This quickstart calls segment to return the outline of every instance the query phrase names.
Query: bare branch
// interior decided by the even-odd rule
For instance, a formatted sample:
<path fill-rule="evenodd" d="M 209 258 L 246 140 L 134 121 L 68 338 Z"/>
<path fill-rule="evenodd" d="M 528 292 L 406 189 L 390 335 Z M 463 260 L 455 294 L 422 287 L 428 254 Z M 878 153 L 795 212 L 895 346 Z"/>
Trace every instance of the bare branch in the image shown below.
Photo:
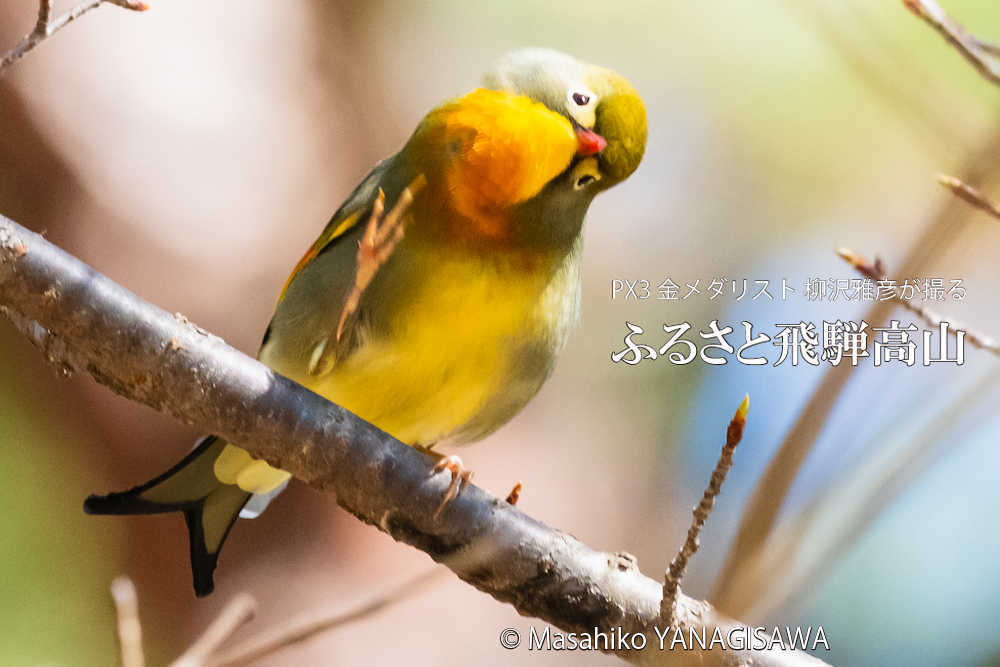
<path fill-rule="evenodd" d="M 813 445 L 837 398 L 851 376 L 854 366 L 847 364 L 841 364 L 827 369 L 819 385 L 797 418 L 778 450 L 768 463 L 745 506 L 737 534 L 709 599 L 727 613 L 747 613 L 757 596 L 757 590 L 747 589 L 748 581 L 746 574 L 755 570 L 757 560 L 776 521 L 785 497 Z M 878 312 L 869 320 L 881 322 L 890 309 L 882 303 L 878 303 L 884 313 Z"/>
<path fill-rule="evenodd" d="M 506 502 L 511 505 L 516 505 L 520 497 L 522 490 L 522 484 L 519 480 L 512 489 L 506 498 Z"/>
<path fill-rule="evenodd" d="M 122 660 L 122 667 L 145 667 L 141 625 L 138 610 L 138 603 L 136 590 L 132 581 L 125 577 L 119 577 L 112 582 L 111 594 L 117 609 L 119 636 Z"/>
<path fill-rule="evenodd" d="M 979 191 L 963 182 L 957 178 L 941 174 L 937 176 L 939 183 L 948 189 L 958 197 L 976 208 L 985 212 L 997 219 L 1000 220 L 1000 209 Z"/>
<path fill-rule="evenodd" d="M 641 574 L 632 559 L 593 550 L 566 534 L 548 527 L 471 484 L 434 519 L 450 475 L 432 475 L 433 461 L 341 408 L 280 375 L 188 322 L 148 303 L 30 231 L 0 216 L 0 304 L 52 361 L 68 372 L 83 371 L 118 393 L 240 445 L 250 453 L 320 489 L 335 493 L 339 504 L 360 519 L 425 552 L 473 586 L 514 607 L 523 615 L 541 618 L 569 632 L 617 631 L 652 636 L 660 620 L 661 585 Z M 802 651 L 713 650 L 700 654 L 704 665 L 738 665 L 752 659 L 755 665 L 821 664 Z M 741 626 L 707 605 L 679 595 L 674 618 L 693 627 L 722 628 Z M 650 663 L 652 656 L 616 646 L 609 650 L 630 662 Z M 654 663 L 674 664 L 691 656 L 663 650 Z"/>
<path fill-rule="evenodd" d="M 1000 357 L 1000 344 L 993 338 L 975 331 L 949 317 L 947 320 L 928 307 L 919 305 L 897 295 L 896 299 L 892 301 L 907 310 L 919 317 L 926 323 L 934 327 L 938 327 L 946 320 L 949 325 L 948 332 L 951 337 L 956 337 L 958 331 L 965 331 L 964 340 L 975 347 Z M 845 248 L 841 248 L 836 251 L 838 255 L 865 277 L 876 282 L 886 279 L 885 267 L 880 258 L 876 257 L 875 262 L 870 262 L 860 254 Z M 974 193 L 978 195 L 976 191 L 969 188 Z"/>
<path fill-rule="evenodd" d="M 903 5 L 935 30 L 950 44 L 988 81 L 1000 87 L 1000 58 L 997 57 L 998 47 L 981 40 L 968 33 L 962 24 L 949 17 L 935 0 L 903 0 Z"/>
<path fill-rule="evenodd" d="M 435 569 L 361 606 L 346 612 L 341 609 L 331 610 L 299 616 L 280 628 L 246 646 L 237 648 L 207 662 L 212 667 L 243 667 L 288 647 L 305 641 L 321 633 L 363 620 L 378 613 L 388 607 L 416 595 L 442 579 L 447 570 L 436 568 Z"/>
<path fill-rule="evenodd" d="M 685 573 L 688 562 L 700 545 L 699 534 L 714 507 L 715 498 L 719 495 L 723 483 L 733 463 L 733 454 L 742 437 L 749 408 L 749 397 L 747 394 L 738 408 L 728 427 L 726 442 L 721 451 L 719 459 L 699 505 L 694 508 L 692 523 L 685 542 L 678 554 L 672 561 L 666 573 L 661 604 L 661 618 L 670 619 L 672 625 L 677 596 L 680 591 L 680 583 Z"/>
<path fill-rule="evenodd" d="M 243 593 L 235 597 L 204 632 L 184 654 L 172 663 L 170 667 L 203 667 L 220 646 L 227 639 L 240 627 L 249 621 L 253 616 L 256 605 L 253 599 L 250 595 Z"/>
<path fill-rule="evenodd" d="M 78 5 L 53 21 L 50 21 L 51 5 L 51 0 L 40 0 L 38 17 L 34 30 L 23 38 L 20 42 L 0 58 L 0 77 L 16 62 L 50 36 L 63 27 L 77 18 L 106 2 L 134 11 L 145 11 L 149 7 L 143 2 L 134 2 L 127 0 L 88 0 Z"/>
<path fill-rule="evenodd" d="M 52 0 L 40 0 L 39 5 L 38 17 L 32 34 L 42 35 L 47 36 L 51 10 Z"/>

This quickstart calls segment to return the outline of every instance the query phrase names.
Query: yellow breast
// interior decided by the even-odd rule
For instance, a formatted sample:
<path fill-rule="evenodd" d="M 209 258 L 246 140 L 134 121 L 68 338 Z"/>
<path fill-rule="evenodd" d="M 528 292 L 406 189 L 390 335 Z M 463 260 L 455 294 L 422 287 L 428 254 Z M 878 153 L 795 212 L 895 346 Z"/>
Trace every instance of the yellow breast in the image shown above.
<path fill-rule="evenodd" d="M 492 264 L 480 258 L 469 257 L 437 263 L 409 301 L 395 313 L 391 335 L 367 342 L 328 375 L 310 383 L 308 387 L 409 444 L 430 445 L 447 438 L 476 417 L 492 401 L 517 399 L 503 395 L 509 386 L 517 391 L 520 355 L 531 348 L 546 344 L 554 324 L 542 304 L 550 275 Z"/>

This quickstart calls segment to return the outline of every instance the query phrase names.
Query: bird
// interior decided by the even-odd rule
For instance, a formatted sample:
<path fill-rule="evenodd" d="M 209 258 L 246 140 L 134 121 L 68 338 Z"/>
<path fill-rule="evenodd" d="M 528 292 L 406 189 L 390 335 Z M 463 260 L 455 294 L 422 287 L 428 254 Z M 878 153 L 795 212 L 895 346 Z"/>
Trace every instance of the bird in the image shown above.
<path fill-rule="evenodd" d="M 400 440 L 437 458 L 436 473 L 447 469 L 453 475 L 442 508 L 471 478 L 458 458 L 432 449 L 480 441 L 513 418 L 542 388 L 580 315 L 580 271 L 585 213 L 596 195 L 630 177 L 644 157 L 647 135 L 647 111 L 636 89 L 620 74 L 548 48 L 529 47 L 506 53 L 487 72 L 482 86 L 431 109 L 399 152 L 378 164 L 349 195 L 287 279 L 257 355 L 260 362 L 348 410 Z M 119 515 L 182 511 L 188 527 L 195 594 L 200 598 L 212 592 L 219 551 L 238 517 L 255 518 L 288 483 L 290 475 L 217 436 L 207 436 L 171 470 L 129 491 L 88 496 L 83 507 L 88 514 Z"/>

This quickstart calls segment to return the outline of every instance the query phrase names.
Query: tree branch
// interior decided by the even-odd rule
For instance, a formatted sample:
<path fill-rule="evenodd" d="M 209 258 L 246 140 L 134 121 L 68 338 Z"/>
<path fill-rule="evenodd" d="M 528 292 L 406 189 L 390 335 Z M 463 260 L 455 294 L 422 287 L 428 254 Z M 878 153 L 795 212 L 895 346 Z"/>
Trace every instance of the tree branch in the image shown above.
<path fill-rule="evenodd" d="M 978 190 L 968 185 L 959 179 L 948 175 L 938 174 L 938 182 L 943 186 L 950 190 L 954 195 L 978 209 L 985 212 L 1000 221 L 1000 208 Z"/>
<path fill-rule="evenodd" d="M 870 262 L 863 256 L 847 248 L 837 248 L 836 253 L 862 275 L 876 283 L 886 279 L 887 273 L 881 258 L 877 257 L 874 262 Z M 957 321 L 951 317 L 946 320 L 949 324 L 948 335 L 954 339 L 959 331 L 965 331 L 964 340 L 976 348 L 989 352 L 995 356 L 1000 357 L 1000 343 L 991 337 L 980 333 Z M 925 322 L 933 327 L 938 327 L 945 321 L 944 317 L 928 307 L 919 305 L 898 295 L 894 300 L 899 306 L 921 318 Z M 964 186 L 972 192 L 978 194 L 975 190 Z M 959 195 L 963 199 L 968 201 L 967 197 Z"/>
<path fill-rule="evenodd" d="M 172 315 L 143 300 L 30 231 L 0 215 L 0 308 L 64 372 L 86 372 L 115 392 L 222 437 L 317 488 L 336 494 L 337 502 L 355 516 L 446 565 L 463 580 L 526 615 L 541 618 L 568 632 L 618 631 L 645 634 L 655 648 L 662 592 L 659 584 L 641 574 L 632 559 L 593 550 L 572 537 L 532 519 L 500 499 L 470 484 L 435 520 L 434 515 L 451 475 L 432 475 L 433 463 L 428 457 L 238 351 L 177 315 Z M 648 664 L 677 664 L 696 659 L 705 665 L 797 665 L 822 663 L 801 651 L 716 650 L 712 651 L 635 651 L 614 646 L 611 651 L 629 662 Z M 680 595 L 676 607 L 675 624 L 712 630 L 740 625 L 705 604 Z"/>
<path fill-rule="evenodd" d="M 17 61 L 54 33 L 69 23 L 106 2 L 134 11 L 144 11 L 149 8 L 144 2 L 125 0 L 88 0 L 78 5 L 53 21 L 50 21 L 51 6 L 52 0 L 39 0 L 39 7 L 38 18 L 34 29 L 9 51 L 0 58 L 0 76 Z"/>
<path fill-rule="evenodd" d="M 1000 87 L 1000 48 L 992 44 L 983 41 L 968 33 L 962 24 L 948 16 L 935 0 L 903 0 L 903 5 L 935 30 L 965 58 L 980 74 L 984 79 Z"/>
<path fill-rule="evenodd" d="M 748 394 L 741 403 L 728 428 L 726 442 L 721 451 L 720 456 L 701 501 L 694 509 L 692 523 L 684 544 L 678 554 L 672 561 L 665 576 L 661 606 L 661 617 L 671 619 L 677 596 L 680 592 L 680 583 L 685 573 L 689 560 L 698 550 L 700 543 L 699 536 L 713 508 L 729 470 L 732 466 L 734 452 L 742 437 L 749 408 Z"/>

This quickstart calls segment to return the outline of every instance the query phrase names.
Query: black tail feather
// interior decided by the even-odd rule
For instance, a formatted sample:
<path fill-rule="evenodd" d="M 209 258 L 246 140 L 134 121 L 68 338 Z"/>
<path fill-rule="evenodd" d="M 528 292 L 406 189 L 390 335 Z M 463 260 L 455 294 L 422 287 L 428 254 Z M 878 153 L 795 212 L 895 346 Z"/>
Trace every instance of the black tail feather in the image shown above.
<path fill-rule="evenodd" d="M 161 513 L 183 511 L 189 531 L 192 570 L 196 596 L 202 597 L 214 591 L 213 575 L 221 548 L 240 511 L 253 495 L 236 486 L 222 483 L 214 475 L 214 462 L 227 444 L 214 436 L 207 436 L 183 460 L 165 473 L 146 483 L 124 492 L 116 492 L 103 496 L 91 495 L 84 502 L 84 511 L 89 514 L 106 515 L 128 515 Z"/>
<path fill-rule="evenodd" d="M 203 597 L 213 592 L 214 588 L 213 576 L 221 549 L 242 508 L 248 501 L 252 494 L 243 491 L 236 486 L 226 486 L 220 488 L 197 506 L 184 511 L 185 520 L 189 530 L 191 562 L 194 588 L 196 597 Z M 206 535 L 205 526 L 206 513 L 213 512 L 212 519 L 220 510 L 224 510 L 229 521 L 213 528 L 211 535 Z"/>
<path fill-rule="evenodd" d="M 214 436 L 207 436 L 200 441 L 195 448 L 176 465 L 164 473 L 145 483 L 123 492 L 114 492 L 104 496 L 92 495 L 84 501 L 84 510 L 87 514 L 98 515 L 137 515 L 183 511 L 198 505 L 200 500 L 212 492 L 218 483 L 213 474 L 209 477 L 203 473 L 200 480 L 184 480 L 197 482 L 187 485 L 195 488 L 187 489 L 175 498 L 163 497 L 158 498 L 156 493 L 150 493 L 148 497 L 140 497 L 177 475 L 213 448 L 221 452 L 226 443 Z M 218 453 L 210 457 L 213 463 Z M 186 477 L 193 477 L 189 472 Z"/>

